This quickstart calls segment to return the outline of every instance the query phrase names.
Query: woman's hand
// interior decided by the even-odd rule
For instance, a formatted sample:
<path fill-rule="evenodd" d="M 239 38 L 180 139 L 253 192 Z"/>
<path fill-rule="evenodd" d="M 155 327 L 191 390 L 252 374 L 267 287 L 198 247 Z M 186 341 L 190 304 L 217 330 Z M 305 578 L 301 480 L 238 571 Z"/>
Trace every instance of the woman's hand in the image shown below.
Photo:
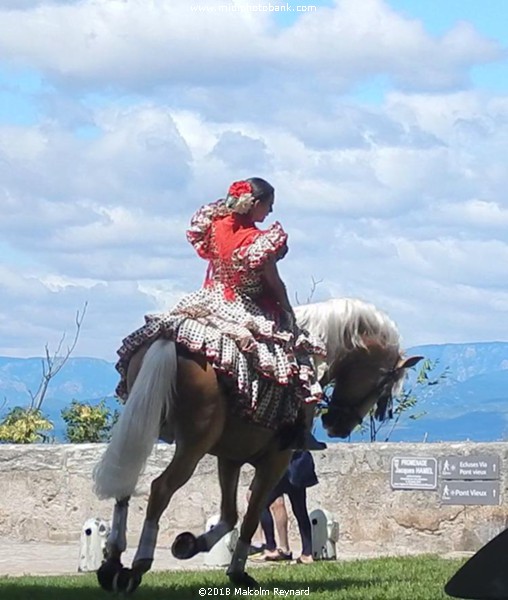
<path fill-rule="evenodd" d="M 251 334 L 250 336 L 246 336 L 241 338 L 238 340 L 238 344 L 242 352 L 250 352 L 254 350 L 255 349 L 256 343 L 255 339 Z"/>

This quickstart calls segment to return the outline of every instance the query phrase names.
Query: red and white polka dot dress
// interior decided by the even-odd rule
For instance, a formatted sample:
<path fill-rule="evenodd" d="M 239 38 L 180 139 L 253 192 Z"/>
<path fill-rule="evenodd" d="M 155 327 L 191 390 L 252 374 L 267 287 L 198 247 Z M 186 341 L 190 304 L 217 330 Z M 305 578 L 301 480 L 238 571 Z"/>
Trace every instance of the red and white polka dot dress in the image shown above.
<path fill-rule="evenodd" d="M 131 356 L 145 343 L 162 336 L 184 346 L 192 352 L 205 355 L 218 374 L 229 392 L 236 400 L 231 403 L 232 410 L 263 426 L 276 429 L 282 425 L 293 423 L 302 402 L 315 402 L 321 398 L 322 391 L 316 379 L 312 356 L 326 354 L 324 345 L 296 327 L 290 331 L 285 324 L 282 313 L 263 286 L 262 269 L 268 260 L 279 260 L 287 253 L 287 236 L 278 222 L 263 232 L 243 216 L 232 213 L 221 200 L 203 207 L 193 216 L 187 236 L 199 255 L 209 261 L 207 279 L 203 288 L 186 296 L 169 312 L 145 316 L 145 325 L 124 339 L 118 353 L 120 358 L 116 366 L 122 377 L 116 392 L 120 398 L 126 399 L 126 371 Z M 240 349 L 242 340 L 250 342 L 246 351 Z"/>

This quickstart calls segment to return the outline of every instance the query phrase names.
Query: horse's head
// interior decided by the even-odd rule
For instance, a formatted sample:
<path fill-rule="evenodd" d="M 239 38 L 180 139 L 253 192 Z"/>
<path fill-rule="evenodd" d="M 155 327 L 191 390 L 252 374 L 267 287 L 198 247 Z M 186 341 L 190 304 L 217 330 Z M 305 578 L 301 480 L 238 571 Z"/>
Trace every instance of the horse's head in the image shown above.
<path fill-rule="evenodd" d="M 299 325 L 324 342 L 327 350 L 326 363 L 328 370 L 322 383 L 335 381 L 333 393 L 321 421 L 330 436 L 346 438 L 360 424 L 373 407 L 377 404 L 376 416 L 382 420 L 391 409 L 391 397 L 400 390 L 406 369 L 416 364 L 423 357 L 402 358 L 399 333 L 395 324 L 388 315 L 371 304 L 358 299 L 342 298 L 295 307 L 295 311 Z"/>
<path fill-rule="evenodd" d="M 407 369 L 418 363 L 423 357 L 402 358 L 397 344 L 385 346 L 378 343 L 370 343 L 363 347 L 354 348 L 336 360 L 329 370 L 329 381 L 334 380 L 334 386 L 327 410 L 322 417 L 322 423 L 329 436 L 347 438 L 377 404 L 376 418 L 384 419 L 391 406 L 391 398 L 400 389 Z"/>

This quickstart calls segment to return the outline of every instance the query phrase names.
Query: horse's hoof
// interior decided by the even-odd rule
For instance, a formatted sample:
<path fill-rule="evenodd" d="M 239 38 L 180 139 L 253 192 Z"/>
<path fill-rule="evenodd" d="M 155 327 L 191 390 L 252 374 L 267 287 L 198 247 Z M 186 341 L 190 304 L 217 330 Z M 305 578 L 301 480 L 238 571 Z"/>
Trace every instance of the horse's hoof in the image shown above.
<path fill-rule="evenodd" d="M 153 559 L 138 559 L 133 562 L 132 567 L 133 571 L 142 575 L 148 572 L 151 568 L 153 563 Z"/>
<path fill-rule="evenodd" d="M 138 588 L 142 581 L 142 575 L 139 573 L 133 571 L 130 578 L 129 583 L 126 589 L 126 594 L 130 594 L 132 593 Z"/>
<path fill-rule="evenodd" d="M 252 589 L 259 589 L 260 585 L 256 580 L 245 572 L 233 572 L 227 574 L 231 583 L 235 585 L 243 588 Z"/>
<path fill-rule="evenodd" d="M 141 574 L 130 569 L 126 568 L 122 568 L 115 577 L 113 581 L 113 591 L 116 593 L 120 593 L 129 594 L 134 592 L 139 586 L 141 582 L 142 578 Z"/>
<path fill-rule="evenodd" d="M 171 550 L 174 557 L 180 559 L 187 559 L 191 558 L 197 554 L 202 550 L 199 543 L 198 538 L 189 532 L 185 532 L 178 535 L 173 542 Z"/>
<path fill-rule="evenodd" d="M 104 591 L 113 592 L 114 590 L 114 583 L 123 568 L 122 562 L 118 559 L 110 559 L 105 560 L 97 572 L 97 577 L 99 584 Z"/>

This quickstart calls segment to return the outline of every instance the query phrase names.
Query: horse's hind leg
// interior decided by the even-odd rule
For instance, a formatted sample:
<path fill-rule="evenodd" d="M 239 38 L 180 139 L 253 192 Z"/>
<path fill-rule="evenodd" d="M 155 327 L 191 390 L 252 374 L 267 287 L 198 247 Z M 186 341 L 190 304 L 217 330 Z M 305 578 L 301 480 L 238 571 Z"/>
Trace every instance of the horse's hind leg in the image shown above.
<path fill-rule="evenodd" d="M 120 561 L 121 555 L 126 549 L 127 545 L 126 535 L 129 497 L 116 501 L 114 508 L 112 522 L 111 531 L 106 543 L 106 550 L 107 558 Z"/>
<path fill-rule="evenodd" d="M 178 364 L 178 401 L 175 405 L 171 420 L 174 426 L 176 441 L 175 453 L 170 464 L 162 474 L 152 482 L 144 525 L 132 568 L 135 575 L 141 575 L 150 569 L 153 561 L 160 520 L 174 493 L 189 480 L 202 457 L 215 445 L 222 434 L 225 420 L 225 406 L 213 368 L 201 357 L 180 357 Z"/>
<path fill-rule="evenodd" d="M 120 500 L 117 500 L 114 507 L 111 530 L 106 543 L 105 554 L 105 560 L 97 571 L 97 577 L 102 588 L 108 591 L 117 591 L 119 580 L 126 570 L 121 563 L 121 555 L 126 550 L 127 544 L 126 535 L 129 497 Z"/>
<path fill-rule="evenodd" d="M 219 522 L 210 530 L 196 537 L 192 533 L 188 532 L 182 533 L 176 538 L 172 548 L 173 553 L 177 558 L 184 559 L 190 558 L 200 552 L 207 552 L 225 535 L 233 529 L 238 519 L 237 504 L 237 491 L 240 472 L 241 464 L 236 461 L 219 458 L 218 463 L 219 478 L 221 490 L 221 509 Z"/>
<path fill-rule="evenodd" d="M 270 493 L 281 478 L 288 466 L 292 450 L 275 450 L 266 454 L 257 464 L 247 511 L 241 525 L 240 534 L 232 559 L 227 571 L 227 575 L 232 583 L 246 587 L 258 587 L 257 582 L 245 572 L 245 566 L 252 538 L 258 526 L 262 510 L 264 509 Z"/>
<path fill-rule="evenodd" d="M 108 591 L 131 593 L 137 589 L 141 582 L 143 574 L 150 570 L 153 562 L 158 533 L 160 518 L 167 507 L 174 493 L 190 479 L 199 461 L 203 457 L 207 450 L 202 447 L 198 450 L 183 450 L 177 446 L 174 456 L 170 464 L 160 476 L 152 482 L 151 489 L 147 511 L 138 548 L 131 569 L 123 568 L 120 562 L 112 557 L 101 567 L 102 573 L 98 574 L 102 587 Z"/>
<path fill-rule="evenodd" d="M 156 479 L 152 482 L 146 515 L 137 551 L 132 564 L 132 569 L 135 573 L 140 575 L 150 570 L 153 562 L 159 527 L 160 518 L 168 506 L 173 495 L 179 489 L 190 479 L 202 457 L 206 454 L 207 448 L 187 448 L 183 450 L 181 446 L 177 446 L 174 457 L 165 471 Z"/>

